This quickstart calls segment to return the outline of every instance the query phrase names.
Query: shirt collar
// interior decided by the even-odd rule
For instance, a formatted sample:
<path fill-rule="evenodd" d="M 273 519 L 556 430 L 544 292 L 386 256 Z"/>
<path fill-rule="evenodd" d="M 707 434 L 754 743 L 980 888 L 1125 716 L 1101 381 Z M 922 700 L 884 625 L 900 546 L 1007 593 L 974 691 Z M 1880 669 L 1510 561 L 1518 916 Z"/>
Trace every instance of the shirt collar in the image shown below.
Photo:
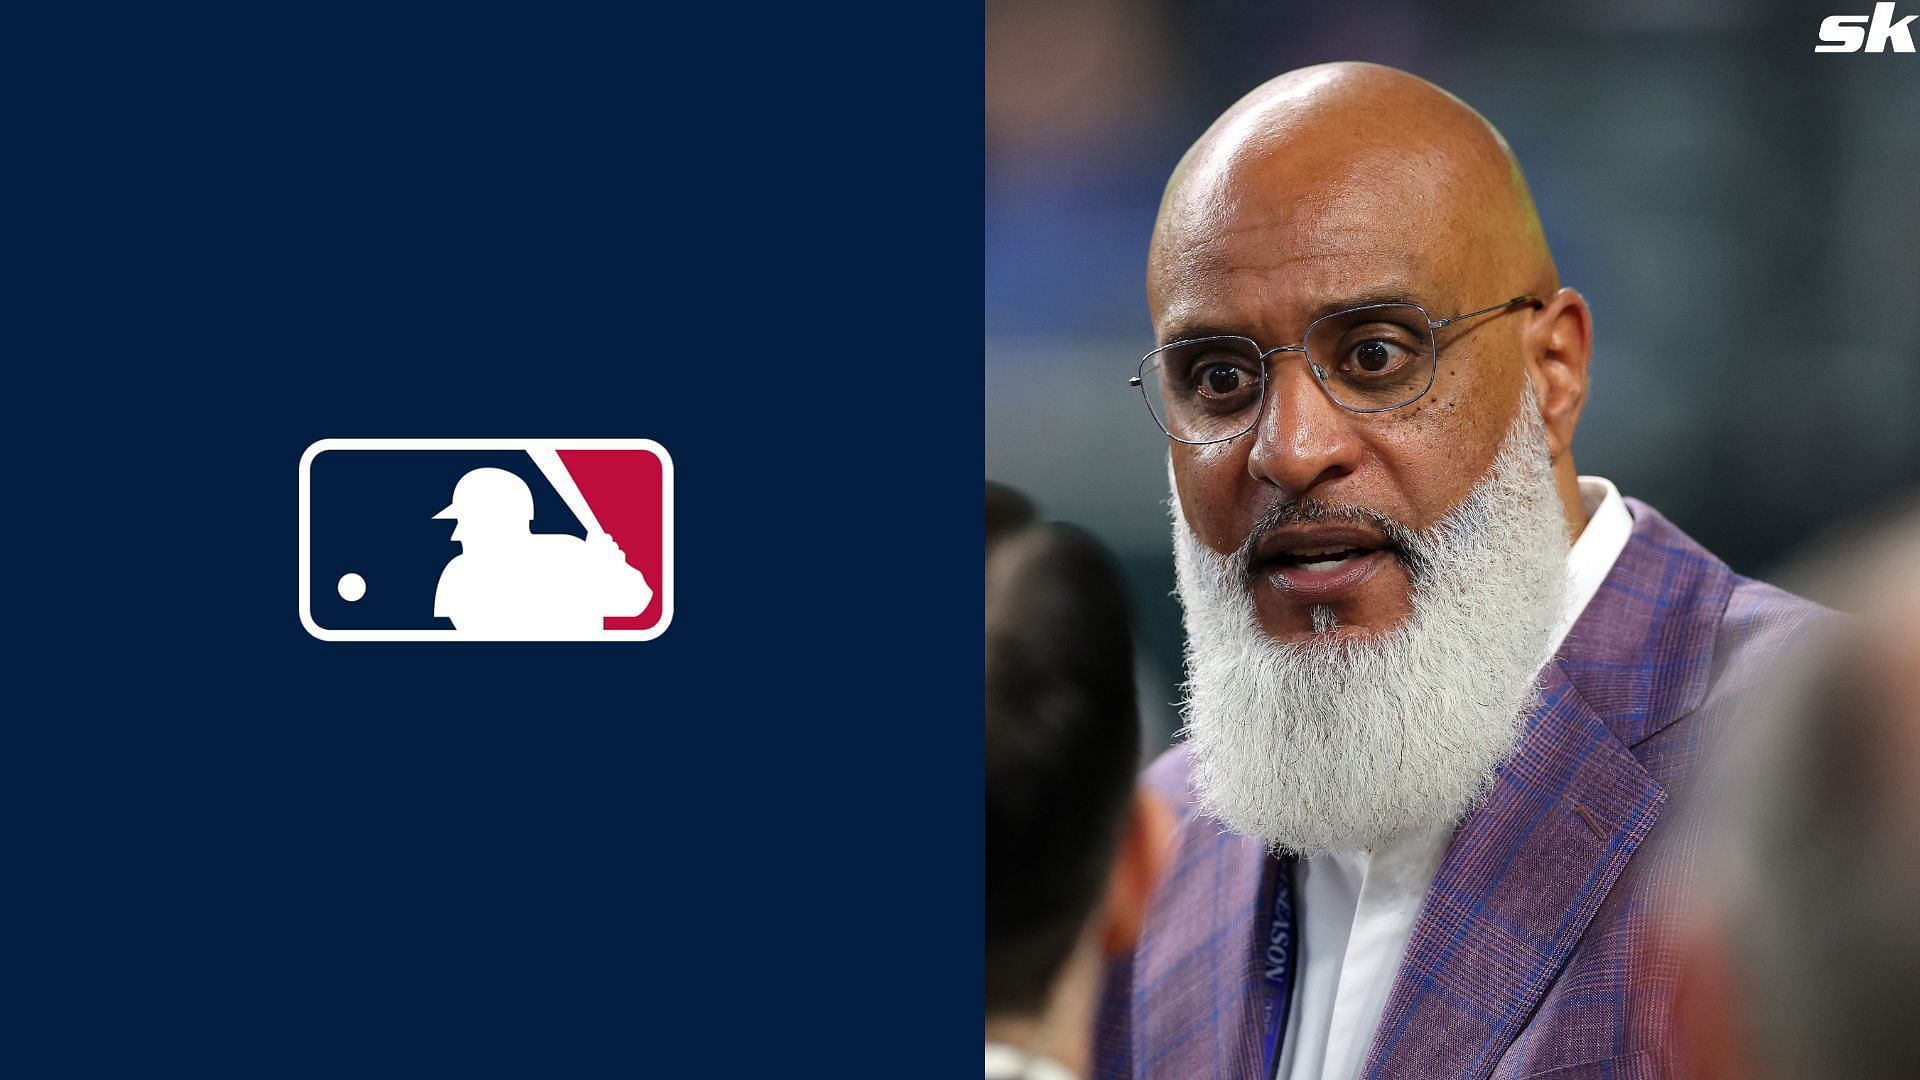
<path fill-rule="evenodd" d="M 1051 1059 L 1005 1044 L 989 1042 L 985 1044 L 985 1076 L 990 1080 L 1076 1080 L 1072 1073 Z"/>
<path fill-rule="evenodd" d="M 1551 641 L 1550 653 L 1555 653 L 1598 591 L 1631 537 L 1633 520 L 1624 500 L 1612 482 L 1600 476 L 1579 476 L 1578 481 L 1581 500 L 1589 521 L 1569 550 L 1567 603 Z"/>

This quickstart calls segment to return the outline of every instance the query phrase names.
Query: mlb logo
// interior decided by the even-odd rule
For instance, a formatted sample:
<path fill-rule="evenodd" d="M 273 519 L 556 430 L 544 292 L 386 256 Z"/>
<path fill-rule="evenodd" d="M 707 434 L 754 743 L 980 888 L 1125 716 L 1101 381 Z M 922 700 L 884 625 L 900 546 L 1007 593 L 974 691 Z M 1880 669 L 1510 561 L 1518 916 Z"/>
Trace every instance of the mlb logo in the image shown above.
<path fill-rule="evenodd" d="M 658 637 L 671 621 L 673 606 L 672 461 L 664 449 L 652 440 L 325 439 L 308 446 L 299 465 L 299 601 L 301 623 L 313 637 L 328 641 L 639 641 Z"/>

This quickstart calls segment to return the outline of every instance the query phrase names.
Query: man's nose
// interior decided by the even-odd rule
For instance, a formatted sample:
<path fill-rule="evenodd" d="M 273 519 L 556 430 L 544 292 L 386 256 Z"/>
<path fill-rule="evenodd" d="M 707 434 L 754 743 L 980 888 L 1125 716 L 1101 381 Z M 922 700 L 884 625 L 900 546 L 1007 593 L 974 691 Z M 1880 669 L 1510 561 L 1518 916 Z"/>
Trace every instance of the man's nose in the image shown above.
<path fill-rule="evenodd" d="M 1353 423 L 1356 417 L 1332 401 L 1313 376 L 1304 357 L 1296 353 L 1278 353 L 1268 359 L 1268 380 L 1247 465 L 1252 478 L 1278 486 L 1289 499 L 1308 492 L 1320 484 L 1355 471 L 1363 453 Z"/>

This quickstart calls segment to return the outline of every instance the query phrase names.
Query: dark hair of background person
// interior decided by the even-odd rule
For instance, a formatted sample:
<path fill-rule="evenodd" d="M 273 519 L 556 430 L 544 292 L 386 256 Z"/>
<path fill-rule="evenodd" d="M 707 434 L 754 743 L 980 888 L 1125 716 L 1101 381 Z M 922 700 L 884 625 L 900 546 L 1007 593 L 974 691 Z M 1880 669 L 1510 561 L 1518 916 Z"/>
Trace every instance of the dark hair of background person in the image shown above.
<path fill-rule="evenodd" d="M 1031 503 L 1010 488 L 986 485 L 985 934 L 985 1010 L 988 1017 L 1031 1014 L 1043 1010 L 1050 988 L 1100 903 L 1128 812 L 1138 766 L 1139 727 L 1129 610 L 1124 585 L 1110 555 L 1089 534 L 1066 524 L 1037 521 Z"/>

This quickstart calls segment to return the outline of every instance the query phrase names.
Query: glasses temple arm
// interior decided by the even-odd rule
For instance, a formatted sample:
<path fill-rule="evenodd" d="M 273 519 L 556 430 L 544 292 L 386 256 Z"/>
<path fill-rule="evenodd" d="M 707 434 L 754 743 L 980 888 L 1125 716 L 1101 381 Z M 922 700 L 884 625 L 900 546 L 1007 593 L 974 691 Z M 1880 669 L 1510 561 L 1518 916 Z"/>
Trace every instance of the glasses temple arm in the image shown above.
<path fill-rule="evenodd" d="M 1505 309 L 1524 302 L 1537 307 L 1542 305 L 1542 301 L 1536 296 L 1529 294 L 1513 298 L 1505 302 L 1474 311 L 1431 323 L 1431 327 L 1436 330 L 1466 319 Z"/>

